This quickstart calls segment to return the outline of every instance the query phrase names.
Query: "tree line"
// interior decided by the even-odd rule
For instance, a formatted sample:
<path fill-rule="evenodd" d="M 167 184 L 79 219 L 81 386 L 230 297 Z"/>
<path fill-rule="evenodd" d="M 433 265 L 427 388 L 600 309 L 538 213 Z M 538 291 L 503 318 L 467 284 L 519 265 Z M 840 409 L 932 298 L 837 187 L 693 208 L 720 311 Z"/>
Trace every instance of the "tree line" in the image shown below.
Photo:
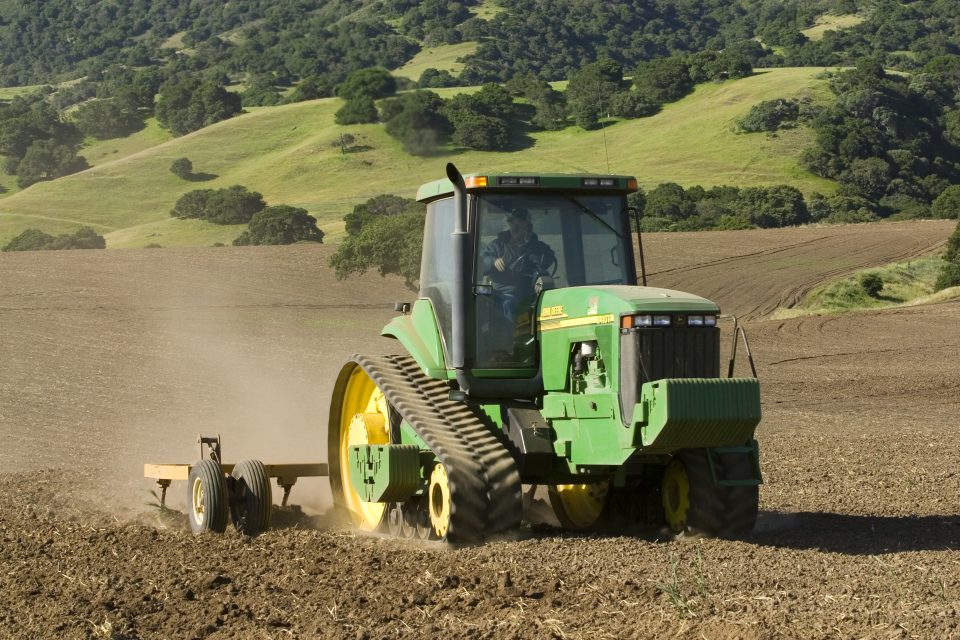
<path fill-rule="evenodd" d="M 802 161 L 811 172 L 839 182 L 838 195 L 851 201 L 875 217 L 956 217 L 956 211 L 945 210 L 948 201 L 955 197 L 946 192 L 960 180 L 960 59 L 954 54 L 935 57 L 921 69 L 907 76 L 888 74 L 878 58 L 861 58 L 853 70 L 836 73 L 830 80 L 830 87 L 837 98 L 832 104 L 819 110 L 809 121 L 817 136 L 815 145 L 803 152 Z"/>
<path fill-rule="evenodd" d="M 235 185 L 228 188 L 192 190 L 182 195 L 175 204 L 169 215 L 181 219 L 197 219 L 224 225 L 247 224 L 247 228 L 232 243 L 237 246 L 256 245 L 282 245 L 304 242 L 322 243 L 325 233 L 316 226 L 317 220 L 304 209 L 287 205 L 268 206 L 262 195 L 241 185 Z M 171 167 L 171 172 L 182 172 L 185 168 L 184 159 L 177 159 Z"/>
<path fill-rule="evenodd" d="M 917 70 L 939 55 L 959 53 L 956 38 L 960 13 L 952 0 L 869 0 L 697 0 L 687 3 L 641 0 L 499 0 L 500 11 L 487 20 L 470 12 L 477 0 L 295 0 L 234 0 L 229 3 L 186 3 L 170 0 L 86 4 L 57 0 L 37 4 L 16 0 L 8 3 L 0 20 L 0 87 L 95 76 L 112 67 L 161 70 L 166 77 L 186 73 L 206 80 L 225 77 L 246 82 L 245 103 L 251 105 L 284 102 L 290 87 L 300 100 L 330 95 L 352 70 L 374 66 L 395 69 L 412 58 L 423 46 L 464 41 L 479 41 L 478 50 L 467 57 L 459 78 L 434 70 L 423 79 L 425 88 L 454 83 L 469 85 L 506 81 L 527 73 L 546 80 L 564 80 L 589 64 L 607 57 L 629 70 L 646 61 L 706 51 L 723 52 L 760 40 L 768 47 L 751 63 L 755 66 L 830 66 L 848 64 L 863 56 L 878 56 L 886 68 Z M 864 22 L 811 41 L 800 32 L 825 13 L 848 14 L 862 11 Z"/>
<path fill-rule="evenodd" d="M 691 91 L 695 83 L 748 76 L 754 68 L 787 64 L 844 64 L 865 53 L 881 68 L 909 69 L 935 83 L 948 73 L 928 71 L 960 52 L 950 35 L 960 28 L 960 12 L 943 0 L 918 0 L 906 6 L 892 0 L 872 0 L 863 23 L 810 42 L 800 31 L 824 12 L 845 13 L 862 9 L 856 0 L 699 0 L 691 5 L 641 0 L 562 0 L 548 5 L 534 0 L 502 3 L 502 10 L 487 21 L 469 12 L 475 2 L 391 0 L 269 2 L 244 0 L 223 4 L 178 3 L 171 0 L 127 6 L 100 5 L 80 15 L 78 5 L 52 0 L 37 11 L 17 1 L 0 21 L 0 52 L 7 51 L 0 73 L 9 83 L 51 78 L 55 74 L 85 74 L 81 81 L 58 90 L 44 89 L 47 102 L 72 116 L 58 120 L 51 112 L 33 131 L 24 133 L 23 104 L 0 105 L 0 135 L 0 151 L 22 186 L 84 168 L 76 133 L 102 139 L 130 134 L 150 115 L 178 136 L 238 114 L 245 107 L 339 95 L 348 101 L 338 120 L 349 123 L 381 121 L 410 153 L 430 153 L 443 144 L 486 150 L 520 149 L 530 142 L 526 130 L 598 127 L 605 117 L 644 117 Z M 426 44 L 448 43 L 475 39 L 481 43 L 458 78 L 435 69 L 425 70 L 418 83 L 394 78 L 392 90 L 379 94 L 355 90 L 354 74 L 400 66 Z M 882 166 L 852 162 L 872 157 L 831 147 L 829 129 L 863 119 L 868 100 L 817 121 L 820 152 L 808 155 L 808 166 L 816 173 L 851 183 L 850 196 L 860 197 Z M 502 81 L 518 103 L 493 105 L 463 96 L 444 103 L 431 93 L 392 97 L 395 90 Z M 895 78 L 887 77 L 876 108 L 908 117 Z M 943 127 L 956 126 L 951 104 L 941 108 L 924 134 L 936 138 Z M 891 195 L 901 201 L 931 202 L 939 190 L 933 178 L 920 191 Z M 566 91 L 554 91 L 547 80 L 569 79 Z M 167 45 L 172 34 L 181 34 L 182 50 Z M 866 129 L 879 123 L 862 123 L 867 145 L 878 148 Z M 246 84 L 241 92 L 226 88 L 240 79 Z M 932 154 L 950 162 L 949 152 Z M 938 164 L 937 178 L 949 179 Z"/>

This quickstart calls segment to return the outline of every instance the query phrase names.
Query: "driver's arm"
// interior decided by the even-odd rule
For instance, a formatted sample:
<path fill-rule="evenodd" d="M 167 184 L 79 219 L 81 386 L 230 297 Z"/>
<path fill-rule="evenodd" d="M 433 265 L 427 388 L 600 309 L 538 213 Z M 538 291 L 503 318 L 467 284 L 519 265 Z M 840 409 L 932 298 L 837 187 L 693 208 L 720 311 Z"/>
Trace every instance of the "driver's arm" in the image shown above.
<path fill-rule="evenodd" d="M 498 269 L 496 263 L 498 260 L 502 262 L 502 249 L 496 240 L 492 240 L 485 248 L 481 256 L 481 260 L 482 272 L 486 275 L 493 274 L 499 271 L 503 271 L 503 269 Z"/>
<path fill-rule="evenodd" d="M 543 241 L 539 241 L 540 247 L 540 269 L 549 269 L 556 264 L 557 260 L 554 252 L 550 246 Z"/>

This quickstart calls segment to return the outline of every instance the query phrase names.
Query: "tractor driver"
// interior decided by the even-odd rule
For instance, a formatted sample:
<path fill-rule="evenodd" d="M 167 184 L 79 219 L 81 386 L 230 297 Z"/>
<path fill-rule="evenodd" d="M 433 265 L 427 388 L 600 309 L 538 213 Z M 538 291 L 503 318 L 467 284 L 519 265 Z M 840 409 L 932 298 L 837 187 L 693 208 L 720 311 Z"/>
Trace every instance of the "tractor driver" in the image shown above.
<path fill-rule="evenodd" d="M 506 220 L 508 228 L 500 233 L 483 251 L 481 263 L 484 275 L 489 277 L 493 283 L 494 297 L 504 315 L 511 323 L 515 323 L 519 310 L 532 302 L 536 277 L 547 274 L 557 261 L 552 249 L 536 237 L 528 210 L 520 207 L 509 212 Z"/>

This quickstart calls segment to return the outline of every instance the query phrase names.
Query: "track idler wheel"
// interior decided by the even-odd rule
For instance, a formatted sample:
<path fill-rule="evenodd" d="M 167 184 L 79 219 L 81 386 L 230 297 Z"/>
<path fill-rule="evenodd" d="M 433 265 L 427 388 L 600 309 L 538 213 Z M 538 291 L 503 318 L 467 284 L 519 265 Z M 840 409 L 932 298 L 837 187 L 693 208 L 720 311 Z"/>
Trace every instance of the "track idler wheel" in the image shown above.
<path fill-rule="evenodd" d="M 590 531 L 600 524 L 609 489 L 609 481 L 588 484 L 551 485 L 548 490 L 550 502 L 556 516 L 564 528 L 576 531 Z"/>
<path fill-rule="evenodd" d="M 228 518 L 229 504 L 229 495 L 226 480 L 219 463 L 211 459 L 204 459 L 192 465 L 188 479 L 188 518 L 191 529 L 194 533 L 214 532 L 221 533 L 225 531 Z"/>
<path fill-rule="evenodd" d="M 755 524 L 758 512 L 759 489 L 757 485 L 724 486 L 714 482 L 707 451 L 703 449 L 681 450 L 666 468 L 661 485 L 664 517 L 668 526 L 675 534 L 694 533 L 720 537 L 738 537 L 750 534 Z M 753 463 L 749 454 L 714 456 L 714 466 L 717 478 L 741 478 L 750 476 Z"/>
<path fill-rule="evenodd" d="M 685 531 L 687 526 L 690 507 L 690 482 L 686 466 L 676 457 L 667 467 L 662 480 L 661 491 L 663 503 L 664 517 L 668 527 L 675 533 L 681 533 Z"/>

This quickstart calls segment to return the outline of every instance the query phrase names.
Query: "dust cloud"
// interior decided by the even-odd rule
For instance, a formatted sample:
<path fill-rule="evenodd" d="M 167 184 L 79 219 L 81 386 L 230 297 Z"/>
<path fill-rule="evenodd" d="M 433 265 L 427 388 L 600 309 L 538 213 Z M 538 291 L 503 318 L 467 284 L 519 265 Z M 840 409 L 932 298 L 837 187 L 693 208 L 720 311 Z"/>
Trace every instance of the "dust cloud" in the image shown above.
<path fill-rule="evenodd" d="M 253 457 L 266 463 L 325 462 L 325 436 L 330 394 L 341 365 L 351 353 L 382 353 L 394 346 L 378 334 L 392 314 L 392 301 L 411 296 L 397 281 L 369 275 L 347 283 L 335 280 L 326 265 L 330 247 L 284 247 L 100 252 L 52 252 L 41 261 L 32 256 L 3 256 L 0 313 L 7 331 L 0 337 L 0 437 L 0 468 L 7 472 L 67 468 L 93 499 L 108 505 L 114 517 L 133 517 L 154 500 L 155 483 L 143 477 L 143 463 L 192 463 L 200 458 L 198 435 L 221 436 L 225 463 Z M 289 500 L 310 512 L 322 512 L 331 504 L 326 478 L 304 478 L 295 485 Z M 169 508 L 184 509 L 186 484 L 175 481 L 166 494 Z M 274 487 L 275 503 L 281 501 L 282 489 Z"/>

